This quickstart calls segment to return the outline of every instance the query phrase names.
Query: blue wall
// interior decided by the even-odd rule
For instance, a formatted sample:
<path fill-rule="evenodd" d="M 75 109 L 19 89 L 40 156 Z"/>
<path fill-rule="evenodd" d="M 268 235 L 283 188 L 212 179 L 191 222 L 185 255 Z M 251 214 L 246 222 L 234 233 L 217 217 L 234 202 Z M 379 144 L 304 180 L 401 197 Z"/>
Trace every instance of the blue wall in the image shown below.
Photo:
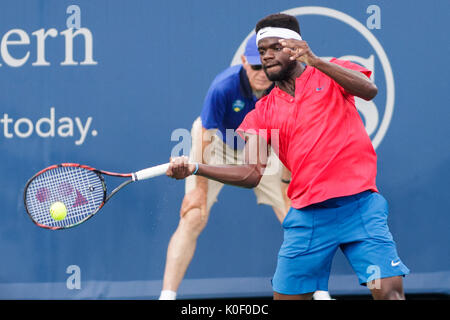
<path fill-rule="evenodd" d="M 377 186 L 390 203 L 389 225 L 397 242 L 400 255 L 412 272 L 405 280 L 406 293 L 450 291 L 449 224 L 450 137 L 448 87 L 449 56 L 448 25 L 450 1 L 349 1 L 265 1 L 190 1 L 98 0 L 94 1 L 8 0 L 0 3 L 0 38 L 5 47 L 0 56 L 0 177 L 0 298 L 4 299 L 152 298 L 160 294 L 167 244 L 178 223 L 178 211 L 184 192 L 184 183 L 161 177 L 131 185 L 114 198 L 97 216 L 76 228 L 56 232 L 37 228 L 25 214 L 22 197 L 23 188 L 29 177 L 42 168 L 59 162 L 77 162 L 112 171 L 129 172 L 167 161 L 177 141 L 171 141 L 171 133 L 178 128 L 190 129 L 192 122 L 199 114 L 205 94 L 215 75 L 231 64 L 241 45 L 259 19 L 270 13 L 296 9 L 304 38 L 318 56 L 353 56 L 365 59 L 372 65 L 380 92 L 372 105 L 358 106 L 376 147 L 379 161 Z M 271 295 L 270 279 L 276 266 L 276 256 L 282 240 L 282 230 L 270 208 L 256 205 L 253 192 L 227 186 L 219 196 L 219 203 L 213 209 L 208 226 L 200 237 L 196 254 L 179 292 L 179 297 L 252 296 Z M 74 3 L 81 9 L 81 26 L 92 34 L 94 64 L 80 64 L 85 58 L 85 41 L 81 35 L 74 39 L 73 58 L 77 65 L 61 65 L 67 58 L 63 31 L 68 29 L 66 9 Z M 358 286 L 356 277 L 342 254 L 338 252 L 333 265 L 330 289 L 332 294 L 368 293 L 367 289 Z M 33 32 L 41 29 L 58 31 L 56 37 L 48 36 L 45 41 L 45 56 L 48 66 L 36 66 L 38 42 Z M 36 130 L 38 119 L 49 117 L 54 110 L 54 137 L 41 137 Z M 365 11 L 374 3 L 381 9 L 381 29 L 368 29 L 366 22 L 371 15 Z M 66 268 L 76 265 L 81 272 L 81 289 L 68 289 L 66 281 L 71 275 Z M 29 44 L 15 45 L 7 42 L 19 39 L 17 28 L 29 37 Z M 88 129 L 83 139 L 80 134 L 79 124 Z M 329 8 L 342 12 L 332 17 L 328 16 Z M 307 6 L 323 7 L 315 15 Z M 40 127 L 43 134 L 50 132 L 49 124 Z"/>

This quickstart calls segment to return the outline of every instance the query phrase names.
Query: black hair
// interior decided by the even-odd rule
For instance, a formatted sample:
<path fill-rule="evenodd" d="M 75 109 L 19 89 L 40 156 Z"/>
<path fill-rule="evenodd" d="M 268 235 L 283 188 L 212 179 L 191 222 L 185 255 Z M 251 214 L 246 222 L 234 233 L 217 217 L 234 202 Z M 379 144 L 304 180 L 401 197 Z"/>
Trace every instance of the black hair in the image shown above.
<path fill-rule="evenodd" d="M 293 16 L 280 13 L 272 14 L 265 17 L 258 21 L 255 28 L 256 33 L 261 29 L 267 27 L 273 27 L 284 28 L 292 30 L 300 34 L 300 27 L 297 18 Z"/>

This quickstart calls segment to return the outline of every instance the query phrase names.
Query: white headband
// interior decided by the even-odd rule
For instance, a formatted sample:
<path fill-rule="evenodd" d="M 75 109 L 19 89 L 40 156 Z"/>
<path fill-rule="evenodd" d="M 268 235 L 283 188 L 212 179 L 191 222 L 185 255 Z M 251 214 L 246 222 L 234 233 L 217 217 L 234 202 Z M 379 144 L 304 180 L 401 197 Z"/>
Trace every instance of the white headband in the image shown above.
<path fill-rule="evenodd" d="M 267 27 L 260 29 L 257 34 L 256 41 L 256 45 L 261 40 L 268 37 L 276 37 L 286 39 L 291 39 L 302 40 L 301 35 L 296 32 L 292 30 L 286 28 L 270 27 Z"/>

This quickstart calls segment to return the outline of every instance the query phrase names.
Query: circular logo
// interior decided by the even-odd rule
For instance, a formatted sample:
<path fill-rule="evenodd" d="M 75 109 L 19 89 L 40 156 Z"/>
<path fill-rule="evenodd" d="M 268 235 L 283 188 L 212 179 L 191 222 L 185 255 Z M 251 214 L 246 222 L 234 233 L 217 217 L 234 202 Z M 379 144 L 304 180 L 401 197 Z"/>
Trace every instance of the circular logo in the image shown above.
<path fill-rule="evenodd" d="M 381 63 L 384 72 L 386 91 L 386 97 L 383 116 L 379 116 L 381 108 L 377 107 L 374 101 L 365 101 L 355 97 L 355 104 L 364 121 L 366 130 L 372 140 L 372 143 L 375 149 L 379 146 L 387 131 L 393 114 L 395 95 L 395 89 L 393 73 L 389 60 L 382 46 L 373 34 L 362 24 L 351 16 L 340 11 L 325 7 L 311 6 L 290 9 L 282 12 L 283 13 L 295 16 L 317 15 L 335 19 L 350 26 L 361 34 L 367 41 L 373 49 L 378 58 Z M 245 45 L 247 41 L 252 35 L 254 31 L 253 29 L 240 45 L 233 58 L 231 65 L 235 65 L 240 63 L 240 57 L 244 52 Z M 370 59 L 360 59 L 355 55 L 349 55 L 340 58 L 354 61 L 358 63 L 370 61 Z"/>
<path fill-rule="evenodd" d="M 245 104 L 243 101 L 238 99 L 233 102 L 232 107 L 235 112 L 239 112 L 244 108 Z"/>

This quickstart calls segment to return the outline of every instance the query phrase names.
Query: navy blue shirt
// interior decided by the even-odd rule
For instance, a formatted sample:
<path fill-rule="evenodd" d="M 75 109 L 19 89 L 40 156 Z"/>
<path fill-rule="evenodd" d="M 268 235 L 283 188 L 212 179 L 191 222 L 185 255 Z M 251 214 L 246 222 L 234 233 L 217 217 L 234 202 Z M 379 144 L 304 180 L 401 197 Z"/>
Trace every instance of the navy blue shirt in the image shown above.
<path fill-rule="evenodd" d="M 244 145 L 243 140 L 236 134 L 232 135 L 227 138 L 226 129 L 236 130 L 244 119 L 247 113 L 255 108 L 255 104 L 258 99 L 254 96 L 245 70 L 242 65 L 237 65 L 228 68 L 216 76 L 209 89 L 204 102 L 201 114 L 202 125 L 206 129 L 217 129 L 222 137 L 223 141 L 235 149 L 241 149 Z"/>

